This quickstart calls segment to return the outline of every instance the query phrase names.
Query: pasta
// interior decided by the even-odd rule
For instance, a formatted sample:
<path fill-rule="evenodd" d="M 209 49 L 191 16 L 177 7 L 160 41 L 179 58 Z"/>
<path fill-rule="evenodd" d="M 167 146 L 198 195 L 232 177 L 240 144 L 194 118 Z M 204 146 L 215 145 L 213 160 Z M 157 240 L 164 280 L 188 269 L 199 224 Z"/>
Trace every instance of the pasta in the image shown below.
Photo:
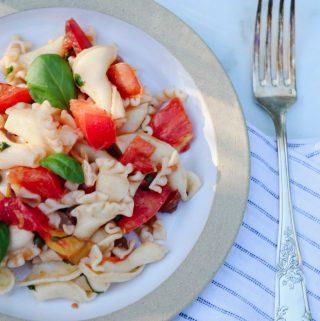
<path fill-rule="evenodd" d="M 87 302 L 106 291 L 116 283 L 127 282 L 142 273 L 146 265 L 162 260 L 167 252 L 165 241 L 167 236 L 165 227 L 157 217 L 157 212 L 172 211 L 180 201 L 187 201 L 200 189 L 201 182 L 198 176 L 184 167 L 179 153 L 188 149 L 192 138 L 192 124 L 183 107 L 187 95 L 178 89 L 167 89 L 157 94 L 152 94 L 141 84 L 135 69 L 118 55 L 118 47 L 113 44 L 94 44 L 95 32 L 92 28 L 85 34 L 75 20 L 71 18 L 66 23 L 66 34 L 50 41 L 45 46 L 31 50 L 31 43 L 15 35 L 0 61 L 0 71 L 4 74 L 6 83 L 0 83 L 0 90 L 6 94 L 0 97 L 0 230 L 0 254 L 5 253 L 0 259 L 0 295 L 10 292 L 15 286 L 28 287 L 36 299 L 43 300 L 62 298 L 76 302 Z M 15 281 L 14 268 L 23 266 L 30 271 L 23 280 Z M 170 114 L 164 113 L 171 107 Z M 180 108 L 172 108 L 173 103 Z M 165 134 L 156 137 L 157 133 Z"/>

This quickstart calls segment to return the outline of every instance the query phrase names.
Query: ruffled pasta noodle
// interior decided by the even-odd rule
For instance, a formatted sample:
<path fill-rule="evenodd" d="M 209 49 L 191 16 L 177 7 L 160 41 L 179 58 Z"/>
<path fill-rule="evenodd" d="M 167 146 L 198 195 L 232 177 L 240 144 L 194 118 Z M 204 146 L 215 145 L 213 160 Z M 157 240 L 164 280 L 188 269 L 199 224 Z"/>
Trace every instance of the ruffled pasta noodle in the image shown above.
<path fill-rule="evenodd" d="M 34 235 L 30 232 L 22 230 L 15 226 L 10 226 L 10 244 L 6 255 L 1 264 L 3 266 L 11 268 L 16 268 L 24 265 L 27 261 L 31 261 L 35 257 L 40 254 L 40 250 L 33 242 Z"/>
<path fill-rule="evenodd" d="M 13 289 L 15 282 L 15 277 L 11 270 L 5 267 L 0 267 L 0 296 L 9 292 Z"/>
<path fill-rule="evenodd" d="M 149 189 L 154 191 L 158 193 L 162 193 L 162 187 L 164 187 L 168 182 L 168 175 L 169 175 L 174 171 L 176 166 L 177 166 L 179 156 L 178 155 L 177 151 L 173 151 L 171 156 L 169 157 L 171 158 L 164 157 L 162 160 L 161 168 L 158 172 L 156 176 L 153 180 L 149 186 Z"/>
<path fill-rule="evenodd" d="M 157 220 L 156 221 L 151 224 L 153 225 L 144 225 L 139 229 L 138 229 L 137 233 L 142 243 L 149 242 L 158 241 L 162 241 L 166 240 L 166 232 L 164 227 L 161 221 Z"/>
<path fill-rule="evenodd" d="M 25 41 L 17 35 L 12 38 L 12 39 L 7 48 L 0 62 L 0 71 L 6 76 L 6 80 L 9 84 L 22 87 L 26 86 L 26 78 L 27 68 L 24 64 L 19 61 L 21 55 L 26 53 L 30 50 L 32 45 L 30 41 Z"/>

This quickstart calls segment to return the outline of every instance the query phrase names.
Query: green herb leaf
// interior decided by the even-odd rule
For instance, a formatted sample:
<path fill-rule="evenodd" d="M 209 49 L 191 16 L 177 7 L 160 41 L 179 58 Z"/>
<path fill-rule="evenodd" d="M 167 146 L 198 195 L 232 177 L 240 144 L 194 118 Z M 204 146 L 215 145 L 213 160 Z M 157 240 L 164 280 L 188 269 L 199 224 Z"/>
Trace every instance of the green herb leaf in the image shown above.
<path fill-rule="evenodd" d="M 12 65 L 6 68 L 6 76 L 7 76 L 11 73 L 13 72 L 14 68 Z"/>
<path fill-rule="evenodd" d="M 0 222 L 0 264 L 7 252 L 8 246 L 9 248 L 10 237 L 10 233 L 8 225 L 7 226 L 4 222 Z"/>
<path fill-rule="evenodd" d="M 36 286 L 34 285 L 29 285 L 28 288 L 29 290 L 36 291 Z"/>
<path fill-rule="evenodd" d="M 58 55 L 54 54 L 44 54 L 39 56 L 33 61 L 28 70 L 27 77 L 27 86 L 32 97 L 37 103 L 41 103 L 47 99 L 53 107 L 64 109 L 69 109 L 69 101 L 72 99 L 77 98 L 77 91 L 71 70 L 68 63 Z"/>
<path fill-rule="evenodd" d="M 50 170 L 61 177 L 73 183 L 82 184 L 84 183 L 84 174 L 81 165 L 73 158 L 65 154 L 61 153 L 57 153 L 49 155 L 40 161 L 40 165 Z"/>
<path fill-rule="evenodd" d="M 74 79 L 78 87 L 80 87 L 84 85 L 84 82 L 79 74 L 76 73 L 74 76 Z"/>
<path fill-rule="evenodd" d="M 11 146 L 5 142 L 0 142 L 0 151 L 2 151 L 8 148 L 9 147 Z"/>
<path fill-rule="evenodd" d="M 68 235 L 64 236 L 61 236 L 63 237 L 57 236 L 52 236 L 51 239 L 52 241 L 56 242 L 62 239 L 64 239 L 70 236 Z"/>
<path fill-rule="evenodd" d="M 45 245 L 45 241 L 38 235 L 40 234 L 35 233 L 34 239 L 33 241 L 35 245 L 39 248 L 41 248 Z"/>
<path fill-rule="evenodd" d="M 93 292 L 97 294 L 101 294 L 104 292 L 98 291 L 97 291 L 93 288 L 88 279 L 86 275 L 82 273 L 81 276 L 83 276 L 85 279 L 88 285 L 92 292 Z"/>

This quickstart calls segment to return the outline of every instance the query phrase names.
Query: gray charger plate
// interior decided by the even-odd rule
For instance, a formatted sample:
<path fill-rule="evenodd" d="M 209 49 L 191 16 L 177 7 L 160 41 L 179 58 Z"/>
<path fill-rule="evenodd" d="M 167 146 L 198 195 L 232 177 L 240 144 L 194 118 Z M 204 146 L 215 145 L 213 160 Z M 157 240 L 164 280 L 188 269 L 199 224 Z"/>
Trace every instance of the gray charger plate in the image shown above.
<path fill-rule="evenodd" d="M 209 108 L 209 113 L 213 121 L 216 139 L 216 154 L 218 169 L 218 175 L 214 201 L 207 223 L 198 241 L 186 259 L 172 275 L 155 290 L 137 302 L 122 309 L 106 316 L 94 319 L 96 321 L 167 321 L 175 316 L 194 299 L 209 282 L 222 264 L 234 240 L 242 220 L 247 198 L 249 182 L 249 152 L 247 132 L 242 111 L 233 87 L 226 74 L 214 55 L 202 40 L 188 27 L 174 15 L 151 0 L 116 0 L 74 1 L 18 0 L 6 1 L 0 0 L 0 16 L 35 8 L 60 7 L 75 7 L 94 10 L 116 17 L 140 28 L 166 47 L 182 64 L 194 80 Z M 1 315 L 0 320 L 5 321 L 18 320 L 11 317 Z"/>

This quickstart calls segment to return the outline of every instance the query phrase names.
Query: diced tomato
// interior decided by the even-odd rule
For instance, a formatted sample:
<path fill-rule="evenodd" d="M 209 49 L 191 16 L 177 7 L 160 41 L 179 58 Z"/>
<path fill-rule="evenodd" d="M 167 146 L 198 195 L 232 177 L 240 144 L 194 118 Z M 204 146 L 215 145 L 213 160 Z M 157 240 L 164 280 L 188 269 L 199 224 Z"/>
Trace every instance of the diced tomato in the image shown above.
<path fill-rule="evenodd" d="M 30 206 L 26 205 L 20 200 L 13 197 L 8 197 L 10 198 L 5 198 L 0 201 L 0 221 L 4 222 L 9 225 L 15 225 L 22 229 L 27 230 L 33 232 L 38 232 L 42 238 L 45 236 L 48 230 L 49 226 L 48 217 L 37 208 L 31 208 Z"/>
<path fill-rule="evenodd" d="M 76 54 L 80 53 L 82 50 L 91 47 L 92 45 L 90 41 L 84 32 L 78 24 L 72 17 L 71 19 L 70 19 L 66 22 L 65 27 L 65 35 L 63 43 L 63 47 L 65 52 L 69 52 L 72 48 Z"/>
<path fill-rule="evenodd" d="M 118 225 L 122 230 L 124 234 L 129 233 L 148 221 L 150 219 L 156 215 L 159 210 L 163 205 L 172 191 L 168 186 L 162 187 L 162 193 L 158 193 L 150 190 L 146 191 L 147 190 L 138 189 L 134 197 L 134 206 L 133 215 L 130 217 L 123 217 L 118 221 Z"/>
<path fill-rule="evenodd" d="M 121 63 L 114 64 L 110 66 L 107 72 L 107 75 L 109 79 L 117 88 L 122 98 L 130 98 L 139 95 L 143 93 L 143 88 L 133 68 L 128 64 L 123 62 L 119 62 Z"/>
<path fill-rule="evenodd" d="M 9 183 L 17 185 L 26 189 L 31 192 L 39 195 L 43 198 L 49 198 L 58 199 L 62 197 L 64 190 L 62 185 L 62 181 L 57 175 L 45 168 L 41 167 L 36 168 L 20 167 L 15 167 L 10 170 L 8 177 Z"/>
<path fill-rule="evenodd" d="M 7 108 L 11 107 L 20 102 L 28 103 L 32 103 L 34 101 L 33 100 L 29 93 L 28 88 L 21 88 L 13 86 L 8 84 L 0 83 L 0 113 L 3 113 Z"/>
<path fill-rule="evenodd" d="M 191 139 L 193 138 L 192 128 L 192 124 L 186 112 L 180 99 L 178 98 L 173 98 L 166 106 L 154 115 L 149 125 L 153 130 L 153 136 L 159 139 L 168 143 L 181 152 L 185 151 L 189 148 Z"/>
<path fill-rule="evenodd" d="M 126 149 L 124 153 L 120 159 L 120 162 L 125 165 L 129 163 L 132 163 L 135 170 L 140 171 L 145 174 L 150 173 L 155 171 L 155 167 L 150 159 L 150 157 L 156 149 L 155 146 L 145 140 L 138 135 L 132 140 L 132 141 Z"/>
<path fill-rule="evenodd" d="M 161 206 L 160 212 L 170 213 L 174 212 L 177 208 L 179 203 L 181 200 L 181 196 L 179 192 L 180 191 L 172 191 L 166 201 L 162 207 Z"/>
<path fill-rule="evenodd" d="M 72 113 L 78 126 L 81 130 L 83 134 L 89 145 L 98 150 L 106 148 L 110 146 L 115 143 L 116 139 L 116 127 L 111 115 L 104 110 L 100 108 L 95 104 L 89 101 L 79 100 L 71 100 L 70 103 Z"/>

